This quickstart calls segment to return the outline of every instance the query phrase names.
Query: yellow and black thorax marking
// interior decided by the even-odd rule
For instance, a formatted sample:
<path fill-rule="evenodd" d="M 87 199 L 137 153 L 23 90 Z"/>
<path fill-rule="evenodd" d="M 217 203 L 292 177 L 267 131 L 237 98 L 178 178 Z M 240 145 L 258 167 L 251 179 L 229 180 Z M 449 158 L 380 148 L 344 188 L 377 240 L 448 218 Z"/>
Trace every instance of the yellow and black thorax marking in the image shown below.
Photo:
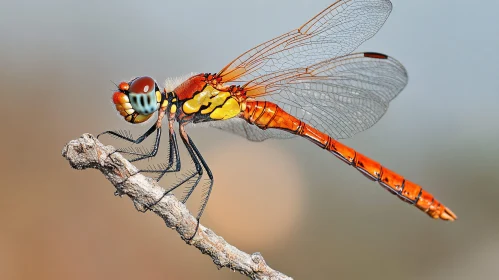
<path fill-rule="evenodd" d="M 206 121 L 211 120 L 223 120 L 232 118 L 240 114 L 241 110 L 241 105 L 229 92 L 217 90 L 210 85 L 206 85 L 203 90 L 193 95 L 193 97 L 183 102 L 182 106 L 182 110 L 186 115 L 195 114 L 204 117 Z M 198 121 L 202 121 L 202 119 L 198 119 Z"/>

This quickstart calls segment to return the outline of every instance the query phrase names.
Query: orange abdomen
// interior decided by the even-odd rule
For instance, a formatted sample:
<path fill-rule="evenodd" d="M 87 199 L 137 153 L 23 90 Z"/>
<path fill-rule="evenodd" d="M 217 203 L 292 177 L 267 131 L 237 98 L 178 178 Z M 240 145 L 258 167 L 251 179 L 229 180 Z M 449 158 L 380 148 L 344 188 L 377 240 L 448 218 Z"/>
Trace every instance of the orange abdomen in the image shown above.
<path fill-rule="evenodd" d="M 242 117 L 252 124 L 256 125 L 262 129 L 273 128 L 285 130 L 304 137 L 313 142 L 320 147 L 329 151 L 346 163 L 353 166 L 371 180 L 378 181 L 381 185 L 404 201 L 414 205 L 426 213 L 433 218 L 439 218 L 445 220 L 453 220 L 457 219 L 455 214 L 418 185 L 406 179 L 400 175 L 384 167 L 377 162 L 363 155 L 333 139 L 328 135 L 312 127 L 289 114 L 273 103 L 262 101 L 246 101 L 246 108 L 243 113 Z"/>

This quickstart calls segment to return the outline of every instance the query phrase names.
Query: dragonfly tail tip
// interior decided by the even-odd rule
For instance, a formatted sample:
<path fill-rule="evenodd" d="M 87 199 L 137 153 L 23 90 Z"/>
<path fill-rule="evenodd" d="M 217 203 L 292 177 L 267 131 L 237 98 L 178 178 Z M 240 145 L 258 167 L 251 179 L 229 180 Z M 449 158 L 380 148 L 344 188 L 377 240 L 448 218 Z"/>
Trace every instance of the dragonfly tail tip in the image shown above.
<path fill-rule="evenodd" d="M 457 217 L 450 209 L 446 207 L 444 211 L 441 213 L 440 218 L 443 220 L 453 221 L 457 220 Z"/>

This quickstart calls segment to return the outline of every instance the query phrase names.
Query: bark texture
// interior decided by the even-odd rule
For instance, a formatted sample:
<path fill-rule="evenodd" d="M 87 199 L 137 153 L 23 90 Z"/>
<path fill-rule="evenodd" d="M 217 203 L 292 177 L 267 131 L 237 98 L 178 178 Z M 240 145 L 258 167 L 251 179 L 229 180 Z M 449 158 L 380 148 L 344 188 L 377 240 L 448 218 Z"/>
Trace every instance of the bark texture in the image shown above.
<path fill-rule="evenodd" d="M 186 243 L 199 249 L 202 253 L 210 256 L 218 268 L 226 267 L 254 279 L 293 279 L 268 266 L 260 253 L 248 254 L 227 243 L 223 238 L 217 235 L 211 230 L 201 225 L 193 240 L 187 241 L 194 233 L 197 222 L 185 206 L 172 195 L 168 195 L 149 209 L 144 205 L 152 205 L 159 200 L 164 193 L 164 189 L 154 180 L 139 173 L 137 168 L 129 162 L 111 146 L 105 146 L 90 134 L 83 134 L 80 138 L 71 141 L 62 149 L 62 154 L 69 162 L 72 168 L 81 170 L 89 168 L 98 169 L 115 186 L 117 195 L 126 195 L 132 200 L 137 210 L 142 212 L 149 210 L 162 218 L 168 227 L 176 230 L 180 236 Z"/>

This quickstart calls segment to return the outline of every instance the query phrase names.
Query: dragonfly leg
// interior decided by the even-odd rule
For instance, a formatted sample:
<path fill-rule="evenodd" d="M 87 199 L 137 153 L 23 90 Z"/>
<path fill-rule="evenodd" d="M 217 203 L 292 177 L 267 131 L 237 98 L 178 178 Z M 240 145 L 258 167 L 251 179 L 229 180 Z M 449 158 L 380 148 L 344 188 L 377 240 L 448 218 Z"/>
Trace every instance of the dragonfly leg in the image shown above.
<path fill-rule="evenodd" d="M 206 162 L 201 154 L 190 137 L 186 134 L 189 146 L 194 152 L 207 174 L 209 179 L 208 188 L 203 192 L 202 197 L 201 205 L 198 211 L 197 218 L 196 216 L 197 224 L 194 233 L 190 238 L 187 238 L 188 241 L 192 240 L 195 236 L 198 230 L 200 222 L 200 219 L 205 209 L 212 191 L 213 183 L 214 182 L 212 173 Z M 194 185 L 189 191 L 184 199 L 184 204 L 195 189 Z"/>
<path fill-rule="evenodd" d="M 192 240 L 196 234 L 198 230 L 201 217 L 206 207 L 212 189 L 213 183 L 213 175 L 206 162 L 190 137 L 186 133 L 183 125 L 180 126 L 180 132 L 181 138 L 195 166 L 195 172 L 194 172 L 175 184 L 163 194 L 163 196 L 151 205 L 147 206 L 149 209 L 160 201 L 168 194 L 184 184 L 195 178 L 195 180 L 192 184 L 188 189 L 185 196 L 181 201 L 185 204 L 198 185 L 204 172 L 203 167 L 206 172 L 209 178 L 209 186 L 206 192 L 203 193 L 202 201 L 200 208 L 196 217 L 197 223 L 194 234 L 189 238 L 187 238 L 188 241 Z M 180 169 L 180 163 L 177 163 L 178 169 Z M 178 148 L 175 153 L 178 154 Z M 173 132 L 171 135 L 175 135 Z M 165 172 L 163 169 L 161 172 Z M 172 170 L 176 170 L 176 168 Z"/>
<path fill-rule="evenodd" d="M 201 165 L 197 158 L 195 153 L 189 144 L 189 140 L 182 126 L 180 128 L 181 138 L 188 151 L 195 166 L 195 171 L 185 177 L 176 183 L 171 187 L 153 204 L 148 206 L 147 209 L 155 205 L 160 201 L 168 194 L 184 184 L 195 178 L 195 180 L 191 187 L 190 187 L 186 197 L 182 199 L 182 202 L 185 203 L 187 199 L 195 188 L 199 182 L 203 174 L 203 170 Z M 165 170 L 145 170 L 142 172 L 165 172 Z M 171 144 L 171 146 L 176 146 L 176 144 Z M 176 143 L 175 139 L 172 143 Z M 180 163 L 176 165 L 180 167 Z M 176 135 L 173 132 L 172 135 Z M 180 162 L 180 159 L 179 160 L 176 162 Z M 177 155 L 179 153 L 176 151 Z"/>
<path fill-rule="evenodd" d="M 180 171 L 181 167 L 181 162 L 179 152 L 176 135 L 172 125 L 170 126 L 169 135 L 169 153 L 168 164 L 161 166 L 162 168 L 151 169 L 141 170 L 140 172 L 150 173 L 154 173 L 159 174 L 156 178 L 157 181 L 160 181 L 163 176 L 167 173 Z M 174 162 L 176 163 L 174 168 Z"/>
<path fill-rule="evenodd" d="M 211 193 L 213 186 L 214 180 L 213 175 L 209 167 L 201 154 L 190 137 L 188 136 L 189 144 L 190 144 L 195 153 L 202 165 L 206 172 L 209 179 L 208 187 L 206 191 L 203 195 L 203 199 L 202 202 L 197 218 L 199 220 L 203 213 L 205 209 Z"/>
<path fill-rule="evenodd" d="M 116 152 L 118 152 L 135 156 L 135 158 L 128 160 L 131 162 L 137 161 L 156 156 L 158 151 L 160 142 L 161 134 L 161 127 L 157 127 L 155 124 L 144 133 L 143 135 L 136 139 L 133 139 L 129 133 L 125 132 L 111 131 L 106 131 L 101 133 L 96 137 L 98 138 L 104 134 L 108 134 L 112 136 L 135 144 L 139 144 L 149 137 L 156 130 L 156 137 L 155 142 L 151 151 L 147 152 L 130 150 L 131 149 L 117 149 Z"/>

